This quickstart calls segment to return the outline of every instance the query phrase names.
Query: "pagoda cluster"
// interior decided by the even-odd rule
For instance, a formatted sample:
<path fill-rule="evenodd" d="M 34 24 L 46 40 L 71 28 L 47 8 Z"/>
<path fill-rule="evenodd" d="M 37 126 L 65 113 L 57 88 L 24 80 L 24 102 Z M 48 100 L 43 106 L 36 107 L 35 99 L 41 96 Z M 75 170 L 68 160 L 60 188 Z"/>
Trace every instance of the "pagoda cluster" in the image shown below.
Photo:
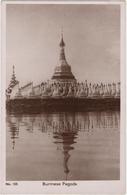
<path fill-rule="evenodd" d="M 99 84 L 95 84 L 87 83 L 87 81 L 79 83 L 80 82 L 58 82 L 46 81 L 48 82 L 44 82 L 37 86 L 33 86 L 33 83 L 30 83 L 26 85 L 23 87 L 19 87 L 19 85 L 17 83 L 10 94 L 9 92 L 8 94 L 10 97 L 10 99 L 19 98 L 38 98 L 36 97 L 45 98 L 90 98 L 120 98 L 120 83 L 104 84 L 103 83 Z"/>
<path fill-rule="evenodd" d="M 41 97 L 78 97 L 83 98 L 92 97 L 90 98 L 99 97 L 101 98 L 106 97 L 120 97 L 120 83 L 114 84 L 116 83 L 108 84 L 102 84 L 104 83 L 98 84 L 93 84 L 89 83 L 89 85 L 86 80 L 83 84 L 83 82 L 80 83 L 76 82 L 65 82 L 43 83 L 41 85 Z"/>
<path fill-rule="evenodd" d="M 60 44 L 59 43 L 60 49 L 59 63 L 55 68 L 55 70 L 53 75 L 50 81 L 44 82 L 37 86 L 33 86 L 33 82 L 29 83 L 22 87 L 19 87 L 19 83 L 16 79 L 13 65 L 13 72 L 11 81 L 9 86 L 6 92 L 6 94 L 9 99 L 22 98 L 38 98 L 36 97 L 45 98 L 68 98 L 66 97 L 75 98 L 120 98 L 120 83 L 110 83 L 112 84 L 97 83 L 95 84 L 87 83 L 87 81 L 78 83 L 77 81 L 71 70 L 71 66 L 68 63 L 65 56 L 65 44 L 63 39 L 63 35 L 62 33 Z"/>

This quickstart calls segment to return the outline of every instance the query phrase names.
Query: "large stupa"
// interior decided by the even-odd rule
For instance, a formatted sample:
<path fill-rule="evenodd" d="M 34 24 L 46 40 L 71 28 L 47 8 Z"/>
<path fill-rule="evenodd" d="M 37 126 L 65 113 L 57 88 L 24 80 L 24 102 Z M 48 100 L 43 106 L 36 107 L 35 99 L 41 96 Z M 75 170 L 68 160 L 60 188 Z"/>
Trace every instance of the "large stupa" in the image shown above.
<path fill-rule="evenodd" d="M 76 80 L 72 72 L 71 71 L 71 67 L 67 62 L 65 55 L 65 50 L 64 52 L 65 44 L 63 38 L 63 34 L 62 32 L 61 38 L 60 45 L 59 43 L 60 49 L 60 54 L 59 61 L 59 65 L 55 67 L 55 69 L 54 73 L 52 77 L 52 80 L 59 81 L 68 81 L 66 82 L 76 81 Z"/>

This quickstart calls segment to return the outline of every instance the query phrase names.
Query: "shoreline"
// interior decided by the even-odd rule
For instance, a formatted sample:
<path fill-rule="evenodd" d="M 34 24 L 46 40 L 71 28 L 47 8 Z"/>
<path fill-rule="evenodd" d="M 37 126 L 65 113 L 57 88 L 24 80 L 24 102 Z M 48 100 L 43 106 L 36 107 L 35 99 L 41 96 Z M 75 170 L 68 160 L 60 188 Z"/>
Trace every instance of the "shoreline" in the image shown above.
<path fill-rule="evenodd" d="M 15 99 L 7 101 L 6 102 L 6 106 L 7 112 L 22 113 L 40 113 L 44 111 L 48 112 L 53 111 L 59 111 L 57 112 L 64 111 L 80 112 L 95 111 L 105 111 L 110 110 L 108 111 L 113 111 L 117 110 L 120 111 L 120 99 L 118 98 L 100 98 L 96 99 L 84 98 L 64 98 L 66 99 L 58 98 L 48 98 L 43 99 L 39 98 L 34 99 L 30 98 L 32 99 Z"/>

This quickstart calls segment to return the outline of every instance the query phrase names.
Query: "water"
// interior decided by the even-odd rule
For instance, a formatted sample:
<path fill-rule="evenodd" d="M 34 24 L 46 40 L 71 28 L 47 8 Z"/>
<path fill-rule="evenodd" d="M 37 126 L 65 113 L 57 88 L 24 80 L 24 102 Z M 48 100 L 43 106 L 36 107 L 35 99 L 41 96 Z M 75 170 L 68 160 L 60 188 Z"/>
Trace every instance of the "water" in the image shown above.
<path fill-rule="evenodd" d="M 56 180 L 118 180 L 120 176 L 120 113 L 115 111 L 116 112 L 97 112 L 75 113 L 50 113 L 19 115 L 7 114 L 7 137 L 6 148 L 7 152 L 6 165 L 6 174 L 7 180 Z"/>

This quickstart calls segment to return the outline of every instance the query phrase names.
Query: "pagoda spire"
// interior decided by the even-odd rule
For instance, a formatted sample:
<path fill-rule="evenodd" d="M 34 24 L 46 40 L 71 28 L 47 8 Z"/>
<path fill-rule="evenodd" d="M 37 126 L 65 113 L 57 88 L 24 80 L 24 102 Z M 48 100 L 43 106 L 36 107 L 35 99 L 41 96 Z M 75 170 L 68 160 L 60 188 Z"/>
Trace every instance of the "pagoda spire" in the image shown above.
<path fill-rule="evenodd" d="M 59 45 L 60 47 L 60 57 L 59 58 L 61 67 L 63 64 L 64 66 L 69 64 L 67 62 L 66 60 L 64 48 L 65 48 L 65 43 L 63 37 L 63 30 L 61 33 L 61 40 Z"/>
<path fill-rule="evenodd" d="M 63 38 L 63 31 L 62 29 L 61 36 L 60 46 L 61 48 L 66 46 L 65 45 Z"/>
<path fill-rule="evenodd" d="M 59 63 L 59 65 L 55 67 L 55 69 L 54 73 L 52 77 L 53 80 L 65 82 L 66 81 L 74 81 L 76 80 L 74 76 L 71 71 L 71 67 L 67 62 L 65 55 L 65 53 L 64 48 L 65 50 L 65 45 L 63 35 L 63 30 L 61 33 L 61 39 L 59 44 L 60 48 Z"/>
<path fill-rule="evenodd" d="M 15 71 L 15 66 L 13 64 L 13 70 L 12 75 L 12 79 L 15 83 L 16 80 Z"/>
<path fill-rule="evenodd" d="M 18 81 L 16 79 L 15 70 L 15 66 L 13 65 L 12 77 L 11 78 L 10 84 L 11 86 L 15 86 L 16 85 Z"/>

